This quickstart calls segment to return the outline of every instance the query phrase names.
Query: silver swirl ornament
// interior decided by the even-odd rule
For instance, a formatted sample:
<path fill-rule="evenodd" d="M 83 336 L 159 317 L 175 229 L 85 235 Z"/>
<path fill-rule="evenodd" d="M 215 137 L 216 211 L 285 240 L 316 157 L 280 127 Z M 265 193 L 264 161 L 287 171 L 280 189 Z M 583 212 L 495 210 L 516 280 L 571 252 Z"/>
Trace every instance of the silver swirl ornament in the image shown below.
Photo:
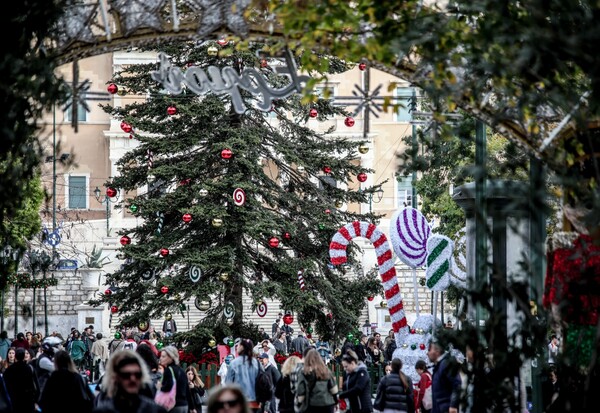
<path fill-rule="evenodd" d="M 202 275 L 202 271 L 200 267 L 196 266 L 191 266 L 188 273 L 191 281 L 195 283 L 197 283 L 200 279 Z"/>
<path fill-rule="evenodd" d="M 231 302 L 227 302 L 224 307 L 223 312 L 223 314 L 226 319 L 233 319 L 235 315 L 235 307 L 233 303 Z"/>
<path fill-rule="evenodd" d="M 153 269 L 147 269 L 141 274 L 141 278 L 144 280 L 148 281 L 154 278 L 155 276 L 155 270 Z"/>
<path fill-rule="evenodd" d="M 261 317 L 261 318 L 266 316 L 268 310 L 267 303 L 264 301 L 262 301 L 257 307 L 256 312 L 259 317 Z"/>
<path fill-rule="evenodd" d="M 245 191 L 241 188 L 236 188 L 233 192 L 233 201 L 236 206 L 242 206 L 245 204 L 246 200 L 246 196 Z"/>

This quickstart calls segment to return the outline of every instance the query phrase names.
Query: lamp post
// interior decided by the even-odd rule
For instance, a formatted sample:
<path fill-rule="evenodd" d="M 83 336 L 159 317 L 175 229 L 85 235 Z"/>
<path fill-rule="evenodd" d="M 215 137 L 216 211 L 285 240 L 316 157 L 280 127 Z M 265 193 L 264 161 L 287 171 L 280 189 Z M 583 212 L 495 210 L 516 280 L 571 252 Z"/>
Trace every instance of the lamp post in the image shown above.
<path fill-rule="evenodd" d="M 16 262 L 18 258 L 19 254 L 18 249 L 13 249 L 9 244 L 5 244 L 7 245 L 0 251 L 0 257 L 2 260 L 3 266 L 7 272 L 7 279 L 8 277 L 8 271 L 7 269 L 11 261 Z M 5 295 L 5 291 L 6 285 L 1 289 L 0 296 L 1 305 L 0 312 L 0 331 L 4 331 L 4 317 Z"/>
<path fill-rule="evenodd" d="M 369 205 L 369 213 L 372 213 L 372 204 L 381 202 L 381 201 L 383 197 L 383 191 L 380 187 L 377 191 L 368 193 Z"/>
<path fill-rule="evenodd" d="M 32 317 L 32 332 L 35 332 L 37 328 L 36 319 L 36 292 L 37 290 L 35 280 L 36 282 L 36 273 L 41 272 L 43 273 L 44 303 L 44 313 L 46 334 L 47 336 L 47 312 L 46 289 L 46 272 L 52 261 L 50 256 L 44 251 L 30 251 L 29 256 L 29 260 L 30 268 L 32 272 L 33 290 Z"/>
<path fill-rule="evenodd" d="M 105 193 L 102 197 L 102 192 L 99 188 L 97 185 L 94 191 L 93 190 L 96 200 L 102 204 L 106 204 L 106 228 L 107 236 L 111 235 L 110 234 L 109 228 L 110 208 L 110 203 L 112 203 L 116 202 L 116 198 L 114 201 L 106 194 Z"/>
<path fill-rule="evenodd" d="M 371 332 L 371 325 L 368 319 L 367 319 L 363 325 L 362 328 L 362 332 L 367 336 L 369 336 Z"/>

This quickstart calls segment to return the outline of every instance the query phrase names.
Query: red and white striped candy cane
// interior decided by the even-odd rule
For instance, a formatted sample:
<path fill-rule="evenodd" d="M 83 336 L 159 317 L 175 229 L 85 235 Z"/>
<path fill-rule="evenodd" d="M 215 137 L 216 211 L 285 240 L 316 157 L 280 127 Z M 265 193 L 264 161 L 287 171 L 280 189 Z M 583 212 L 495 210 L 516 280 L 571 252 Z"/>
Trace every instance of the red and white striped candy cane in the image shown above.
<path fill-rule="evenodd" d="M 304 270 L 299 270 L 297 274 L 299 285 L 301 290 L 304 291 L 305 289 L 305 284 L 303 274 Z"/>
<path fill-rule="evenodd" d="M 374 246 L 377 257 L 379 272 L 384 288 L 384 294 L 387 301 L 392 323 L 392 327 L 396 335 L 396 342 L 402 342 L 404 338 L 408 335 L 408 328 L 403 305 L 403 301 L 397 279 L 394 263 L 395 259 L 385 234 L 378 229 L 375 225 L 367 222 L 355 221 L 341 228 L 333 237 L 329 249 L 331 263 L 337 265 L 344 264 L 347 260 L 347 247 L 350 241 L 354 238 L 363 237 L 368 239 Z"/>

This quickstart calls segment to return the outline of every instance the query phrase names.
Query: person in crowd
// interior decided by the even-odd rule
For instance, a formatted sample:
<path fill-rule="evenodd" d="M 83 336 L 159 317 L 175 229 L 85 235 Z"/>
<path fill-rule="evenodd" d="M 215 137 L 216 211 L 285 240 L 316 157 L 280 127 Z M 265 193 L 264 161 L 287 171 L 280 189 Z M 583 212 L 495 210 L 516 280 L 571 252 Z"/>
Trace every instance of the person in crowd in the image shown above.
<path fill-rule="evenodd" d="M 243 390 L 238 385 L 232 384 L 228 384 L 219 387 L 214 390 L 210 396 L 207 403 L 207 413 L 250 413 L 251 411 Z"/>
<path fill-rule="evenodd" d="M 144 343 L 140 343 L 135 351 L 144 361 L 148 369 L 151 380 L 151 385 L 145 385 L 142 390 L 141 393 L 146 396 L 153 399 L 156 393 L 157 387 L 157 383 L 161 380 L 162 375 L 159 371 L 159 362 L 153 351 L 149 345 Z"/>
<path fill-rule="evenodd" d="M 392 368 L 391 363 L 389 363 L 385 365 L 384 370 L 385 375 L 388 375 L 392 373 Z"/>
<path fill-rule="evenodd" d="M 556 412 L 560 411 L 557 407 L 561 404 L 559 398 L 560 392 L 560 388 L 557 371 L 555 366 L 550 366 L 548 373 L 547 380 L 544 381 L 542 387 L 542 393 L 543 411 L 546 413 L 552 412 Z"/>
<path fill-rule="evenodd" d="M 384 358 L 383 352 L 379 349 L 377 341 L 373 336 L 368 339 L 366 351 L 368 355 L 367 358 L 367 365 L 370 361 L 370 365 L 377 367 L 383 364 Z"/>
<path fill-rule="evenodd" d="M 81 339 L 80 331 L 74 330 L 72 334 L 71 339 L 67 347 L 69 353 L 73 361 L 80 371 L 84 366 L 85 360 L 85 355 L 87 350 L 84 343 Z"/>
<path fill-rule="evenodd" d="M 123 333 L 119 331 L 117 331 L 114 336 L 112 340 L 110 341 L 108 345 L 109 349 L 109 354 L 112 355 L 119 347 L 123 341 Z"/>
<path fill-rule="evenodd" d="M 418 360 L 415 365 L 415 370 L 420 377 L 420 379 L 417 384 L 418 390 L 416 400 L 416 409 L 418 409 L 419 413 L 429 413 L 431 409 L 426 409 L 423 405 L 423 399 L 425 395 L 426 390 L 431 386 L 432 382 L 432 377 L 427 368 L 426 362 L 423 360 Z"/>
<path fill-rule="evenodd" d="M 266 352 L 269 356 L 269 363 L 275 367 L 278 367 L 274 357 L 277 352 L 276 348 L 271 344 L 269 340 L 264 340 L 255 346 L 253 350 L 254 354 L 259 355 Z"/>
<path fill-rule="evenodd" d="M 171 313 L 167 313 L 164 320 L 162 330 L 166 337 L 170 337 L 175 333 L 177 332 L 177 326 L 175 320 L 173 320 Z"/>
<path fill-rule="evenodd" d="M 15 360 L 16 348 L 12 347 L 10 347 L 7 352 L 7 355 L 5 359 L 3 359 L 2 364 L 2 373 L 4 373 L 9 366 L 13 364 L 14 364 Z"/>
<path fill-rule="evenodd" d="M 289 324 L 284 323 L 281 327 L 281 331 L 285 332 L 285 335 L 287 346 L 288 353 L 292 347 L 292 338 L 294 330 Z"/>
<path fill-rule="evenodd" d="M 179 365 L 179 353 L 177 348 L 173 346 L 167 346 L 161 350 L 159 363 L 163 368 L 163 373 L 158 390 L 168 392 L 175 384 L 176 388 L 176 400 L 175 407 L 169 412 L 176 413 L 188 413 L 189 399 L 189 391 L 188 382 L 186 374 Z"/>
<path fill-rule="evenodd" d="M 191 402 L 189 410 L 190 413 L 202 413 L 202 400 L 206 393 L 205 386 L 203 382 L 199 376 L 197 371 L 195 367 L 190 366 L 186 368 L 186 375 L 188 380 L 188 384 L 190 395 L 190 400 Z"/>
<path fill-rule="evenodd" d="M 258 357 L 263 367 L 265 372 L 270 375 L 271 379 L 273 395 L 267 410 L 265 407 L 264 412 L 269 411 L 272 413 L 276 413 L 276 406 L 275 389 L 277 384 L 281 378 L 281 375 L 279 371 L 276 366 L 271 365 L 269 361 L 269 356 L 267 353 L 263 353 Z"/>
<path fill-rule="evenodd" d="M 294 394 L 291 389 L 291 374 L 295 371 L 296 367 L 301 360 L 298 356 L 289 356 L 283 364 L 281 370 L 281 378 L 277 384 L 275 390 L 275 397 L 279 400 L 278 407 L 278 411 L 281 413 L 294 413 Z"/>
<path fill-rule="evenodd" d="M 47 381 L 50 376 L 55 369 L 54 357 L 55 351 L 54 347 L 48 343 L 44 342 L 41 347 L 41 352 L 39 355 L 32 363 L 38 383 L 40 393 L 43 393 L 44 388 Z"/>
<path fill-rule="evenodd" d="M 315 349 L 311 349 L 307 353 L 304 359 L 304 365 L 298 377 L 296 392 L 297 405 L 301 405 L 300 410 L 315 413 L 333 413 L 337 400 L 338 387 L 331 373 Z"/>
<path fill-rule="evenodd" d="M 293 350 L 300 353 L 301 354 L 304 352 L 305 348 L 309 346 L 309 342 L 307 338 L 304 335 L 303 331 L 299 331 L 296 338 L 292 341 L 292 346 Z"/>
<path fill-rule="evenodd" d="M 30 349 L 35 353 L 33 354 L 37 354 L 41 345 L 40 341 L 39 341 L 37 333 L 32 335 L 30 341 L 29 339 Z"/>
<path fill-rule="evenodd" d="M 402 363 L 400 359 L 396 358 L 391 361 L 391 373 L 385 376 L 379 381 L 374 404 L 375 409 L 385 413 L 415 413 L 413 394 L 413 385 L 411 379 L 401 371 Z"/>
<path fill-rule="evenodd" d="M 367 346 L 368 338 L 365 334 L 362 334 L 359 343 L 354 347 L 357 355 L 359 359 L 359 361 L 365 362 L 367 360 L 368 356 Z M 343 354 L 347 354 L 348 349 L 344 348 L 342 350 Z"/>
<path fill-rule="evenodd" d="M 117 348 L 117 350 L 128 350 L 135 351 L 138 345 L 139 339 L 133 331 L 130 331 L 125 335 L 126 339 L 119 344 Z"/>
<path fill-rule="evenodd" d="M 395 337 L 394 330 L 392 329 L 390 329 L 388 333 L 388 336 L 386 336 L 383 343 L 384 351 L 385 351 L 390 343 L 395 343 Z"/>
<path fill-rule="evenodd" d="M 29 364 L 32 361 L 36 358 L 37 354 L 30 348 L 25 350 L 25 362 Z"/>
<path fill-rule="evenodd" d="M 427 355 L 430 360 L 434 365 L 432 379 L 432 396 L 433 402 L 432 413 L 458 413 L 458 409 L 462 383 L 458 371 L 454 371 L 454 369 L 451 365 L 450 357 L 441 344 L 437 342 L 430 343 Z"/>
<path fill-rule="evenodd" d="M 324 362 L 327 364 L 330 362 L 332 357 L 330 347 L 328 342 L 323 340 L 319 340 L 316 344 L 316 348 Z"/>
<path fill-rule="evenodd" d="M 557 363 L 556 362 L 558 357 L 559 351 L 558 339 L 556 334 L 552 334 L 548 346 L 548 364 L 552 365 Z"/>
<path fill-rule="evenodd" d="M 94 363 L 98 365 L 99 369 L 99 375 L 104 375 L 106 362 L 108 361 L 109 355 L 109 351 L 108 346 L 106 342 L 103 338 L 102 333 L 96 333 L 96 339 L 93 343 L 91 349 L 91 356 Z"/>
<path fill-rule="evenodd" d="M 31 346 L 30 345 L 24 334 L 22 332 L 18 333 L 16 339 L 11 343 L 12 347 L 17 348 L 22 348 L 27 349 Z"/>
<path fill-rule="evenodd" d="M 349 407 L 348 412 L 353 413 L 369 413 L 373 411 L 371 389 L 371 381 L 365 364 L 359 360 L 358 355 L 354 352 L 350 350 L 342 356 L 342 365 L 346 373 L 346 377 L 344 382 L 343 389 L 338 395 L 339 398 L 349 399 Z"/>
<path fill-rule="evenodd" d="M 299 375 L 302 370 L 304 366 L 304 360 L 310 348 L 309 349 L 308 347 L 302 355 L 302 359 L 299 360 L 295 368 L 290 375 L 290 389 L 295 396 L 297 387 L 298 379 Z M 300 406 L 296 406 L 297 409 Z"/>
<path fill-rule="evenodd" d="M 269 340 L 270 338 L 270 337 L 266 332 L 263 326 L 259 330 L 259 334 L 262 340 Z"/>
<path fill-rule="evenodd" d="M 15 412 L 24 413 L 33 413 L 38 396 L 37 391 L 37 384 L 33 370 L 25 361 L 25 356 L 26 350 L 23 348 L 17 348 L 15 352 L 15 362 L 7 368 L 4 373 L 4 377 L 9 395 Z"/>
<path fill-rule="evenodd" d="M 248 339 L 242 339 L 236 348 L 237 356 L 229 365 L 225 382 L 228 384 L 234 383 L 240 386 L 250 407 L 254 411 L 259 411 L 260 405 L 256 400 L 255 385 L 259 370 L 261 368 L 259 362 L 254 358 L 252 353 L 253 345 L 252 341 Z"/>
<path fill-rule="evenodd" d="M 288 354 L 288 347 L 287 343 L 286 334 L 284 331 L 280 331 L 277 336 L 277 338 L 273 343 L 274 346 L 277 351 L 278 352 L 283 354 L 286 355 Z"/>
<path fill-rule="evenodd" d="M 272 325 L 272 332 L 271 337 L 272 337 L 274 341 L 275 339 L 278 335 L 280 331 L 281 319 L 283 315 L 282 313 L 279 313 L 277 318 Z"/>
<path fill-rule="evenodd" d="M 46 382 L 40 398 L 39 405 L 44 413 L 63 413 L 65 410 L 65 405 L 68 400 L 69 410 L 79 413 L 92 413 L 94 396 L 87 384 L 77 370 L 68 352 L 60 350 L 54 356 L 54 370 Z"/>
<path fill-rule="evenodd" d="M 0 413 L 11 413 L 13 412 L 11 400 L 7 390 L 6 383 L 2 374 L 0 374 Z"/>
<path fill-rule="evenodd" d="M 94 413 L 167 413 L 163 407 L 159 406 L 151 399 L 139 393 L 145 385 L 150 385 L 151 381 L 146 364 L 137 353 L 129 350 L 116 351 L 109 359 L 106 367 L 106 371 L 102 379 L 101 391 L 95 399 L 95 404 Z"/>
<path fill-rule="evenodd" d="M 381 337 L 381 334 L 378 332 L 374 332 L 373 335 L 375 342 L 381 352 L 383 352 L 384 347 L 383 344 Z"/>
<path fill-rule="evenodd" d="M 8 339 L 8 334 L 5 330 L 0 333 L 0 360 L 4 360 L 7 358 L 7 354 L 8 350 L 11 346 L 11 340 Z"/>

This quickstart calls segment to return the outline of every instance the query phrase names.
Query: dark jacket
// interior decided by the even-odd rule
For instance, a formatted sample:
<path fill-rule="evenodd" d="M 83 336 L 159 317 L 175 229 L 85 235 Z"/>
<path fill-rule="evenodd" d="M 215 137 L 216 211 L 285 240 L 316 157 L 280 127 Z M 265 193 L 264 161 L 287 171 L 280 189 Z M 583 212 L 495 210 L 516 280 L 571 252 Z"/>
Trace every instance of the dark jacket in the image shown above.
<path fill-rule="evenodd" d="M 275 395 L 279 401 L 278 408 L 280 413 L 294 413 L 294 394 L 291 390 L 291 380 L 289 375 L 287 376 L 283 376 L 279 381 L 276 386 Z"/>
<path fill-rule="evenodd" d="M 93 394 L 88 390 L 87 385 L 79 374 L 63 369 L 52 372 L 47 380 L 42 393 L 39 404 L 44 413 L 63 413 L 68 406 L 68 409 L 78 413 L 91 413 L 93 405 Z M 88 399 L 86 400 L 82 391 L 87 391 Z"/>
<path fill-rule="evenodd" d="M 188 406 L 189 394 L 189 387 L 186 374 L 181 367 L 173 363 L 163 369 L 164 370 L 161 387 L 160 391 L 166 392 L 170 391 L 175 379 L 176 385 L 176 407 L 184 406 Z M 174 378 L 171 372 L 173 372 L 176 378 Z"/>
<path fill-rule="evenodd" d="M 407 384 L 407 389 L 403 384 L 399 374 L 392 373 L 381 378 L 377 390 L 374 406 L 377 410 L 383 411 L 385 408 L 410 413 L 414 412 L 413 387 L 410 377 L 406 376 Z"/>
<path fill-rule="evenodd" d="M 297 392 L 296 395 L 303 398 L 303 406 L 307 407 L 301 410 L 303 411 L 310 411 L 311 406 L 312 407 L 335 406 L 337 399 L 338 388 L 331 374 L 326 380 L 318 380 L 314 373 L 308 373 L 300 372 L 298 376 Z"/>
<path fill-rule="evenodd" d="M 368 352 L 367 353 L 367 348 L 364 344 L 360 343 L 355 346 L 355 350 L 359 360 L 364 362 L 367 358 Z"/>
<path fill-rule="evenodd" d="M 167 411 L 162 407 L 158 405 L 152 400 L 144 396 L 122 397 L 117 396 L 113 399 L 107 397 L 104 393 L 100 393 L 96 399 L 96 406 L 93 411 L 93 413 L 167 413 Z"/>
<path fill-rule="evenodd" d="M 371 385 L 371 381 L 366 366 L 362 363 L 359 362 L 357 368 L 347 376 L 343 387 L 343 391 L 338 394 L 338 397 L 348 399 L 350 405 L 349 410 L 352 413 L 361 413 L 372 412 L 373 408 L 372 404 Z"/>
<path fill-rule="evenodd" d="M 12 413 L 12 406 L 9 395 L 8 394 L 3 376 L 0 373 L 0 413 Z"/>
<path fill-rule="evenodd" d="M 461 378 L 456 369 L 454 369 L 447 354 L 442 359 L 437 362 L 433 369 L 432 386 L 432 396 L 433 402 L 432 413 L 447 413 L 450 407 L 455 408 L 459 407 L 461 387 Z"/>
<path fill-rule="evenodd" d="M 36 389 L 37 384 L 33 370 L 30 366 L 23 361 L 15 363 L 8 367 L 4 374 L 4 378 L 14 411 L 21 413 L 29 413 L 34 411 L 34 404 L 37 398 Z"/>

